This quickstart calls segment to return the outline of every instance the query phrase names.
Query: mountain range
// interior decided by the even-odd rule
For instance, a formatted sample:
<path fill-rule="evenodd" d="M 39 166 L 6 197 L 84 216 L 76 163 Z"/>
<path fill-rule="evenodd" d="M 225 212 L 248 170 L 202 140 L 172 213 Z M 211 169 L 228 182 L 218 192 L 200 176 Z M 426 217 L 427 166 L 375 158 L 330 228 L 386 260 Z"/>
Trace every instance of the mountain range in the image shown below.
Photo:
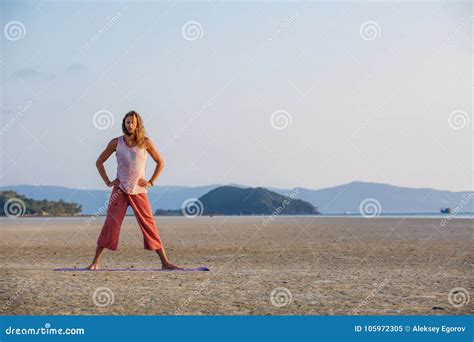
<path fill-rule="evenodd" d="M 269 190 L 285 196 L 296 194 L 296 198 L 309 202 L 323 214 L 359 213 L 359 206 L 365 199 L 375 199 L 380 205 L 380 209 L 382 214 L 399 213 L 439 213 L 440 208 L 446 207 L 459 208 L 459 212 L 474 212 L 474 195 L 472 191 L 456 192 L 426 188 L 414 188 L 402 187 L 386 184 L 355 181 L 342 185 L 320 189 L 297 188 L 287 189 L 265 187 Z M 13 185 L 9 186 L 1 186 L 0 191 L 11 190 L 30 198 L 40 200 L 75 202 L 82 206 L 82 214 L 94 214 L 101 207 L 105 206 L 110 195 L 111 189 L 97 190 L 75 189 L 58 186 L 38 185 Z M 205 186 L 192 187 L 180 186 L 155 186 L 148 189 L 148 194 L 153 209 L 180 209 L 184 201 L 190 198 L 199 198 L 214 189 L 226 185 L 244 188 L 249 187 L 237 184 L 214 184 Z M 132 213 L 130 207 L 128 213 Z"/>

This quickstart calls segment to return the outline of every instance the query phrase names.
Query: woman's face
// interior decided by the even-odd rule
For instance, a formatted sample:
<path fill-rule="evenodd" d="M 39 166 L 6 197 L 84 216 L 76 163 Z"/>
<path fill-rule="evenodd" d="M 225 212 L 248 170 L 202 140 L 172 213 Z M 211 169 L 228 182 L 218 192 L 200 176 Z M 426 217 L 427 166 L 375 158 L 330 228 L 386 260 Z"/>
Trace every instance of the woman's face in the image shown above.
<path fill-rule="evenodd" d="M 132 116 L 128 116 L 125 121 L 125 126 L 129 134 L 133 134 L 137 126 L 137 120 L 135 116 L 133 114 Z"/>

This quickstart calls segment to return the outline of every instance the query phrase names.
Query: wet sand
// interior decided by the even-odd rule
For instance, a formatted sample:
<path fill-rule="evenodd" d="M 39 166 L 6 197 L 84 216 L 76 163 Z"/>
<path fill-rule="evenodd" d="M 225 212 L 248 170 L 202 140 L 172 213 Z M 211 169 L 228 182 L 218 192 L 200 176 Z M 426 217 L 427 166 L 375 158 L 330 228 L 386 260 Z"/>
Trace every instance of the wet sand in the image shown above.
<path fill-rule="evenodd" d="M 268 223 L 264 217 L 215 217 L 189 219 L 184 217 L 155 217 L 171 262 L 187 267 L 208 266 L 211 272 L 54 272 L 53 267 L 85 267 L 91 262 L 104 217 L 99 217 L 89 224 L 87 218 L 36 218 L 0 219 L 0 315 L 173 315 L 180 314 L 203 315 L 437 315 L 464 315 L 473 313 L 473 223 L 474 219 L 452 219 L 443 228 L 439 218 L 417 218 L 291 217 L 277 217 Z M 134 216 L 125 218 L 118 252 L 106 250 L 101 261 L 101 268 L 128 267 L 140 268 L 161 266 L 157 254 L 143 249 L 143 240 Z"/>

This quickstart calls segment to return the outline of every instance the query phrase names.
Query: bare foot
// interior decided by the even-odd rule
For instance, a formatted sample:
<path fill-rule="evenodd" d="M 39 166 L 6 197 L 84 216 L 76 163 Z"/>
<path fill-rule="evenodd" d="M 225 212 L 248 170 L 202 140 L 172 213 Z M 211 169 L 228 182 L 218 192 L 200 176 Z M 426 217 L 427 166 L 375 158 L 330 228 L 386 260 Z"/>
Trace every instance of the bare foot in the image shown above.
<path fill-rule="evenodd" d="M 87 267 L 87 269 L 92 270 L 98 270 L 99 268 L 99 267 L 98 263 L 93 263 Z"/>
<path fill-rule="evenodd" d="M 185 269 L 174 265 L 170 263 L 167 263 L 162 265 L 162 269 L 170 269 L 183 270 Z"/>

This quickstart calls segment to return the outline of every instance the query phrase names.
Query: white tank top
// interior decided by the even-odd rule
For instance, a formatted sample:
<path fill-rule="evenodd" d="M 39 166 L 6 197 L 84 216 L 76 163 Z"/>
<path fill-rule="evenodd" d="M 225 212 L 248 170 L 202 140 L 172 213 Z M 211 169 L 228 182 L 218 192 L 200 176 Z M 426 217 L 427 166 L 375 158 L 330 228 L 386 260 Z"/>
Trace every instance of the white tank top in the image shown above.
<path fill-rule="evenodd" d="M 147 156 L 147 152 L 145 148 L 139 148 L 138 146 L 130 147 L 124 142 L 124 136 L 120 136 L 118 139 L 118 143 L 116 148 L 117 168 L 117 178 L 121 181 L 119 186 L 125 193 L 132 194 L 147 193 L 147 186 L 138 186 L 138 180 L 141 178 L 145 179 L 145 173 Z"/>

